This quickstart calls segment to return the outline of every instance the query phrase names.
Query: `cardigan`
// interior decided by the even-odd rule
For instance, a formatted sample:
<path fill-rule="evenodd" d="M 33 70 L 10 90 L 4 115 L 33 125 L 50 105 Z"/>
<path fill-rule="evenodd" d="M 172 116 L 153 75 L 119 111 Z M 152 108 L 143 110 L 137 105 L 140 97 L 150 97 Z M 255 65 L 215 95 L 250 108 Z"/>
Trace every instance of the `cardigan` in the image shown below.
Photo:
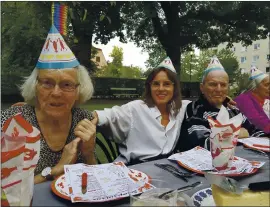
<path fill-rule="evenodd" d="M 270 134 L 270 120 L 265 112 L 263 108 L 259 103 L 256 98 L 252 95 L 251 91 L 249 91 L 239 95 L 239 96 L 235 98 L 235 102 L 237 103 L 237 106 L 242 113 L 257 127 L 265 132 L 265 133 Z"/>

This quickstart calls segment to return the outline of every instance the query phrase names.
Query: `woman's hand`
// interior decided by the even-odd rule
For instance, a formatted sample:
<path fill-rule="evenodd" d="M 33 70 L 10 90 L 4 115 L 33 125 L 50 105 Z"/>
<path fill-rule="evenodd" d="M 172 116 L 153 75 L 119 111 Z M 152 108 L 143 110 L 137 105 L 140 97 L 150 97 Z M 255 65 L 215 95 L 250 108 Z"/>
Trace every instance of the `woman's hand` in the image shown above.
<path fill-rule="evenodd" d="M 74 131 L 74 133 L 76 136 L 76 137 L 81 139 L 82 141 L 82 143 L 80 145 L 80 149 L 84 157 L 85 156 L 91 156 L 93 153 L 95 148 L 96 130 L 96 121 L 95 119 L 91 121 L 87 119 L 84 119 L 79 122 Z"/>

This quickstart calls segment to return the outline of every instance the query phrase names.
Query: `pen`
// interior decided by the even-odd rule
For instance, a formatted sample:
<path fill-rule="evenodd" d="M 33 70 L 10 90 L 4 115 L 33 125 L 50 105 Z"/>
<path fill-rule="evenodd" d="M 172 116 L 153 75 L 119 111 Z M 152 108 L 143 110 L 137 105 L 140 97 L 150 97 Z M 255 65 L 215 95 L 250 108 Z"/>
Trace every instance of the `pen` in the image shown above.
<path fill-rule="evenodd" d="M 82 173 L 82 194 L 85 194 L 87 191 L 87 173 Z"/>

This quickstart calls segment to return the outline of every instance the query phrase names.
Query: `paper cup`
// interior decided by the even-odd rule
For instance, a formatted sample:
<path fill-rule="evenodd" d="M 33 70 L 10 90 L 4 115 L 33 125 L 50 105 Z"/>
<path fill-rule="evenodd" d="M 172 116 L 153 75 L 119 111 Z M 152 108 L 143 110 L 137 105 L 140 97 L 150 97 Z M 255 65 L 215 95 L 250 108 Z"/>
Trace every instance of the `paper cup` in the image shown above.
<path fill-rule="evenodd" d="M 231 167 L 235 152 L 235 147 L 237 142 L 237 138 L 239 134 L 240 130 L 236 130 L 235 132 L 231 126 L 221 126 L 217 127 L 213 126 L 212 128 L 212 132 L 210 136 L 210 147 L 212 158 L 212 163 L 213 167 L 217 170 L 225 170 Z"/>

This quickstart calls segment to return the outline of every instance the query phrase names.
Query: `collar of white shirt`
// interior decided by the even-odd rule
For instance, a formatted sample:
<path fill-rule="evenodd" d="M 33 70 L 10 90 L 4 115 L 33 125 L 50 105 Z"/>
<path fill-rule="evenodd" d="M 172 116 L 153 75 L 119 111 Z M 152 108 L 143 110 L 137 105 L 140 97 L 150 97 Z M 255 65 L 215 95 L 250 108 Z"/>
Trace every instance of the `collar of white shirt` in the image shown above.
<path fill-rule="evenodd" d="M 150 110 L 153 115 L 153 117 L 161 122 L 162 116 L 159 110 L 156 106 L 152 107 L 149 107 Z M 172 112 L 169 114 L 170 120 L 174 120 L 174 116 L 172 116 Z"/>

